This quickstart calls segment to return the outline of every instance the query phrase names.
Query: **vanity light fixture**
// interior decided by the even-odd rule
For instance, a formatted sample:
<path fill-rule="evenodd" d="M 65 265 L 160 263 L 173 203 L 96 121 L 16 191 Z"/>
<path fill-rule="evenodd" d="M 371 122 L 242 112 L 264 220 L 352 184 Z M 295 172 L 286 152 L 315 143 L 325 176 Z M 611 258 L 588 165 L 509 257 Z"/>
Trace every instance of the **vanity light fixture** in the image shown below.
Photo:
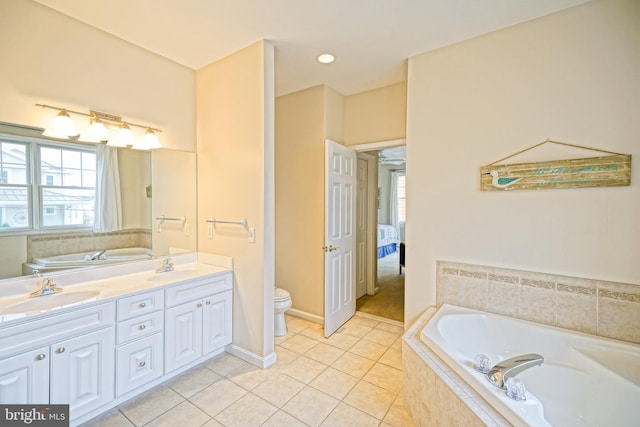
<path fill-rule="evenodd" d="M 34 104 L 45 109 L 51 109 L 60 111 L 49 126 L 45 130 L 42 135 L 63 139 L 70 139 L 79 140 L 84 142 L 105 143 L 110 146 L 119 147 L 134 146 L 131 148 L 148 150 L 162 147 L 155 132 L 163 132 L 159 129 L 148 126 L 125 121 L 119 116 L 92 110 L 86 113 L 43 104 Z M 87 133 L 78 134 L 69 113 L 89 117 L 90 126 Z M 145 129 L 145 133 L 141 141 L 136 141 L 130 127 Z"/>
<path fill-rule="evenodd" d="M 329 64 L 335 61 L 335 56 L 329 53 L 324 53 L 317 56 L 317 61 L 323 64 Z"/>

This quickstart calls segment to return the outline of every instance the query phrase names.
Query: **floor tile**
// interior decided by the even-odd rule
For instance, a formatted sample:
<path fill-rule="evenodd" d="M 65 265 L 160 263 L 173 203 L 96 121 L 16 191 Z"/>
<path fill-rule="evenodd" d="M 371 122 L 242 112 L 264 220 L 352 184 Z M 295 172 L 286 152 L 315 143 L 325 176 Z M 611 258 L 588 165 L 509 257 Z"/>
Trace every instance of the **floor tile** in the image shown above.
<path fill-rule="evenodd" d="M 274 369 L 262 369 L 250 364 L 246 364 L 227 375 L 227 378 L 237 384 L 249 391 L 252 390 L 271 376 L 276 373 Z"/>
<path fill-rule="evenodd" d="M 347 351 L 330 366 L 334 368 L 358 378 L 362 378 L 373 366 L 375 362 L 366 358 Z"/>
<path fill-rule="evenodd" d="M 382 420 L 391 406 L 395 398 L 394 394 L 382 388 L 364 381 L 360 381 L 342 401 L 373 416 L 380 420 Z"/>
<path fill-rule="evenodd" d="M 358 379 L 348 374 L 329 367 L 314 379 L 310 384 L 313 387 L 329 395 L 338 399 L 343 399 L 347 394 L 357 383 Z"/>
<path fill-rule="evenodd" d="M 322 343 L 318 343 L 303 355 L 313 360 L 317 361 L 326 365 L 330 365 L 343 354 L 344 354 L 344 350 L 338 348 L 327 344 Z"/>
<path fill-rule="evenodd" d="M 173 427 L 185 424 L 185 420 L 188 420 L 188 425 L 195 427 L 200 426 L 210 420 L 210 417 L 193 404 L 187 401 L 185 401 L 162 415 L 154 419 L 148 424 L 144 425 L 150 427 Z"/>
<path fill-rule="evenodd" d="M 209 415 L 213 417 L 226 408 L 235 402 L 247 393 L 246 390 L 227 379 L 222 379 L 200 392 L 189 399 L 189 400 Z"/>
<path fill-rule="evenodd" d="M 197 366 L 171 380 L 167 385 L 182 396 L 188 398 L 201 391 L 223 377 L 204 366 Z"/>
<path fill-rule="evenodd" d="M 306 424 L 283 411 L 279 410 L 262 425 L 262 427 L 306 427 Z"/>
<path fill-rule="evenodd" d="M 218 422 L 214 419 L 210 419 L 208 422 L 201 426 L 202 427 L 224 427 L 223 425 Z"/>
<path fill-rule="evenodd" d="M 287 328 L 287 330 L 296 333 L 298 333 L 312 325 L 313 323 L 303 319 L 291 316 L 285 315 L 285 321 Z"/>
<path fill-rule="evenodd" d="M 264 400 L 250 393 L 241 398 L 233 404 L 228 407 L 215 417 L 216 420 L 226 427 L 235 427 L 258 426 L 264 422 L 274 414 L 278 409 Z"/>
<path fill-rule="evenodd" d="M 359 338 L 363 337 L 373 330 L 373 328 L 369 326 L 364 325 L 357 323 L 353 323 L 351 324 L 347 323 L 344 327 L 340 329 L 340 333 L 345 333 Z"/>
<path fill-rule="evenodd" d="M 389 391 L 395 395 L 401 391 L 403 382 L 402 375 L 402 371 L 380 363 L 376 363 L 362 379 L 365 381 L 383 388 Z"/>
<path fill-rule="evenodd" d="M 323 427 L 375 427 L 379 425 L 380 421 L 364 412 L 344 403 L 340 403 L 321 425 Z"/>
<path fill-rule="evenodd" d="M 283 368 L 280 372 L 284 373 L 306 384 L 310 383 L 318 375 L 327 368 L 325 365 L 303 356 L 301 356 L 289 365 Z"/>
<path fill-rule="evenodd" d="M 395 399 L 395 400 L 391 407 L 387 413 L 383 421 L 388 424 L 394 427 L 415 427 L 414 422 L 404 408 L 403 403 L 402 393 Z"/>
<path fill-rule="evenodd" d="M 307 337 L 300 335 L 296 335 L 291 338 L 283 342 L 280 346 L 295 352 L 299 354 L 303 354 L 309 350 L 318 343 L 317 341 Z"/>
<path fill-rule="evenodd" d="M 340 401 L 328 395 L 310 387 L 306 387 L 285 405 L 282 409 L 291 415 L 312 427 L 320 425 L 336 406 Z"/>
<path fill-rule="evenodd" d="M 305 384 L 287 375 L 279 373 L 271 377 L 255 388 L 252 392 L 268 402 L 278 407 L 281 407 L 301 390 L 305 387 Z"/>
<path fill-rule="evenodd" d="M 339 348 L 343 350 L 348 350 L 356 343 L 360 340 L 360 338 L 349 334 L 338 331 L 333 334 L 325 341 L 326 343 Z"/>
<path fill-rule="evenodd" d="M 297 359 L 300 355 L 299 354 L 287 349 L 280 346 L 276 346 L 276 352 L 277 358 L 275 366 L 278 369 L 283 367 L 291 363 Z"/>
<path fill-rule="evenodd" d="M 323 325 L 317 324 L 313 324 L 298 333 L 301 335 L 313 339 L 317 341 L 321 341 L 325 340 L 324 333 L 324 329 Z"/>
<path fill-rule="evenodd" d="M 357 314 L 349 320 L 348 324 L 358 324 L 363 326 L 367 326 L 373 328 L 377 326 L 380 322 L 380 321 L 375 319 L 368 316 L 364 316 L 359 314 Z"/>
<path fill-rule="evenodd" d="M 395 349 L 397 348 L 390 347 L 381 357 L 378 362 L 397 369 L 402 370 L 402 354 L 401 349 Z"/>
<path fill-rule="evenodd" d="M 379 329 L 388 332 L 392 333 L 396 335 L 400 335 L 404 334 L 404 327 L 402 326 L 397 325 L 385 322 L 380 322 L 375 328 L 375 329 Z"/>
<path fill-rule="evenodd" d="M 114 408 L 82 425 L 81 423 L 81 427 L 134 427 L 134 424 L 130 421 L 116 408 Z"/>
<path fill-rule="evenodd" d="M 382 345 L 387 346 L 391 346 L 397 339 L 399 335 L 388 332 L 378 329 L 372 329 L 368 334 L 363 337 L 363 339 L 369 341 Z"/>
<path fill-rule="evenodd" d="M 233 371 L 247 364 L 247 363 L 240 359 L 234 356 L 227 353 L 225 353 L 222 355 L 214 358 L 209 361 L 205 362 L 205 366 L 213 371 L 219 375 L 223 376 L 227 375 Z"/>
<path fill-rule="evenodd" d="M 388 347 L 369 341 L 363 339 L 354 345 L 349 351 L 350 352 L 374 361 L 377 361 L 386 351 Z"/>
<path fill-rule="evenodd" d="M 185 399 L 173 390 L 165 386 L 162 386 L 151 390 L 127 402 L 120 407 L 121 412 L 131 421 L 137 426 L 143 425 L 167 411 L 184 401 Z"/>

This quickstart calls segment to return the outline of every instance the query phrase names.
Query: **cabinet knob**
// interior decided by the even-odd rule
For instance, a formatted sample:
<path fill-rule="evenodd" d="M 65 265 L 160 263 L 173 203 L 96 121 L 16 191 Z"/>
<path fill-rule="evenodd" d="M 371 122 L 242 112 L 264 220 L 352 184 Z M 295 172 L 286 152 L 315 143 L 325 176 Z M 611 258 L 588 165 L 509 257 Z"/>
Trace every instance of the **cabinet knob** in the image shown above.
<path fill-rule="evenodd" d="M 46 355 L 44 354 L 41 354 L 37 355 L 35 359 L 38 360 L 42 360 L 46 358 Z"/>
<path fill-rule="evenodd" d="M 146 307 L 146 303 L 143 302 L 139 304 L 139 307 L 142 308 Z"/>
<path fill-rule="evenodd" d="M 57 349 L 57 353 L 63 353 L 67 350 L 63 347 L 61 347 Z"/>
<path fill-rule="evenodd" d="M 202 307 L 202 303 L 198 303 L 197 306 L 198 307 Z"/>
<path fill-rule="evenodd" d="M 210 305 L 211 303 L 210 299 L 209 301 L 208 299 L 206 302 L 206 305 Z"/>
<path fill-rule="evenodd" d="M 139 326 L 140 331 L 141 330 L 143 330 L 147 327 L 143 324 Z"/>
<path fill-rule="evenodd" d="M 143 361 L 139 363 L 139 367 L 143 367 L 146 366 L 146 362 L 144 361 Z"/>

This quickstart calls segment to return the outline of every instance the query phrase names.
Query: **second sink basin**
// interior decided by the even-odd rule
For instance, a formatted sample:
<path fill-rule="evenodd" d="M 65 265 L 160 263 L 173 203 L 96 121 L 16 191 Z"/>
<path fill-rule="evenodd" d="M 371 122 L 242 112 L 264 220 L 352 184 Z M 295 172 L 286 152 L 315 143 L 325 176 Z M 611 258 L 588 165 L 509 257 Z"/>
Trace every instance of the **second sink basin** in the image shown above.
<path fill-rule="evenodd" d="M 90 300 L 95 300 L 99 293 L 98 291 L 75 291 L 67 292 L 63 292 L 55 294 L 36 297 L 22 301 L 0 308 L 0 314 L 10 314 L 23 313 L 33 311 L 52 309 L 71 305 Z"/>

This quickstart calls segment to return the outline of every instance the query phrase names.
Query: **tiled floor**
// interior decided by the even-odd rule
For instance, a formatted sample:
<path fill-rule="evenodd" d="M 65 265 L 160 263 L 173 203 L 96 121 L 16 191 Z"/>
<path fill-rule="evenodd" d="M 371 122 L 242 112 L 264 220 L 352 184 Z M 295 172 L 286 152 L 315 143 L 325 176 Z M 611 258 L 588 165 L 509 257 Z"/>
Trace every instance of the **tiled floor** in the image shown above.
<path fill-rule="evenodd" d="M 401 339 L 403 328 L 400 323 L 377 318 L 359 313 L 328 339 L 323 338 L 321 326 L 298 318 L 287 316 L 288 335 L 276 338 L 277 362 L 266 370 L 259 369 L 229 354 L 219 356 L 130 401 L 83 425 L 105 427 L 160 426 L 174 427 L 255 426 L 384 426 L 405 427 L 414 425 L 402 406 Z"/>

